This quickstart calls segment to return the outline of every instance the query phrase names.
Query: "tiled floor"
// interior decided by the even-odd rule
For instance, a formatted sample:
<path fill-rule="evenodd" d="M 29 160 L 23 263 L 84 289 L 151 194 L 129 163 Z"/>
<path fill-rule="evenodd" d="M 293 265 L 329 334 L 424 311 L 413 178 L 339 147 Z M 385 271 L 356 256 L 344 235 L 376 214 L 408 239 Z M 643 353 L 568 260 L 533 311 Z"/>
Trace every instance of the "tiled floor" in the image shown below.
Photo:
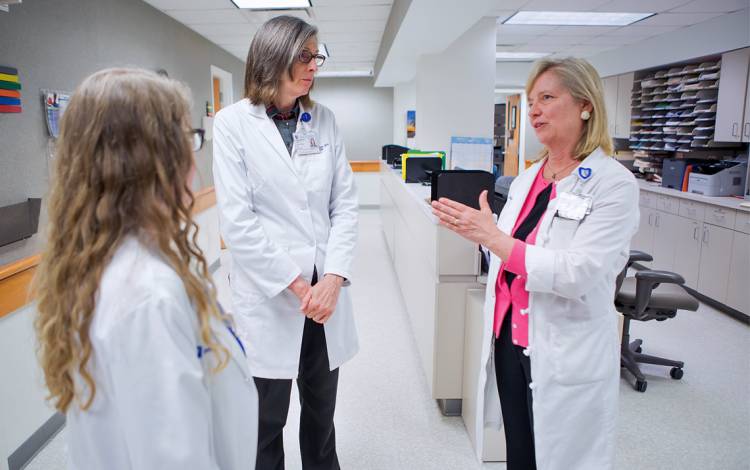
<path fill-rule="evenodd" d="M 359 242 L 352 288 L 361 346 L 360 354 L 341 369 L 336 421 L 339 454 L 342 468 L 359 470 L 436 469 L 446 470 L 505 469 L 502 463 L 480 465 L 476 460 L 461 419 L 443 417 L 429 395 L 396 279 L 388 258 L 377 211 L 365 210 L 361 216 Z M 750 460 L 750 328 L 702 304 L 699 312 L 681 312 L 675 319 L 664 322 L 633 323 L 632 336 L 644 338 L 644 351 L 685 361 L 685 375 L 681 381 L 670 380 L 667 368 L 643 366 L 649 382 L 647 393 L 634 392 L 627 376 L 621 383 L 617 468 L 645 470 L 681 469 L 748 469 Z M 65 468 L 64 430 L 27 468 L 53 470 Z M 294 395 L 285 438 L 288 470 L 301 468 L 297 443 L 299 408 Z M 227 306 L 225 285 L 219 280 L 221 297 Z"/>

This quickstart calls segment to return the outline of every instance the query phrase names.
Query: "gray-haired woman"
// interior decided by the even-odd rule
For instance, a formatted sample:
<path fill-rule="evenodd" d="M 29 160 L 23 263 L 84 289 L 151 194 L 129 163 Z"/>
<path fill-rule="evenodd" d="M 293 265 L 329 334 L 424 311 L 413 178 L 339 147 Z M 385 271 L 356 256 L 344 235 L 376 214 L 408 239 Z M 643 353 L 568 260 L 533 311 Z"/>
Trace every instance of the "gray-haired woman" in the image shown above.
<path fill-rule="evenodd" d="M 245 99 L 218 112 L 214 124 L 214 174 L 222 234 L 232 256 L 231 284 L 234 310 L 240 332 L 245 340 L 248 363 L 259 393 L 259 433 L 256 469 L 284 469 L 283 430 L 287 417 L 292 381 L 296 377 L 301 401 L 300 443 L 303 469 L 339 469 L 335 445 L 334 415 L 339 367 L 359 350 L 348 288 L 357 232 L 357 201 L 352 174 L 332 111 L 309 99 L 315 73 L 325 60 L 318 49 L 316 28 L 297 18 L 281 15 L 266 22 L 252 39 L 246 67 Z"/>

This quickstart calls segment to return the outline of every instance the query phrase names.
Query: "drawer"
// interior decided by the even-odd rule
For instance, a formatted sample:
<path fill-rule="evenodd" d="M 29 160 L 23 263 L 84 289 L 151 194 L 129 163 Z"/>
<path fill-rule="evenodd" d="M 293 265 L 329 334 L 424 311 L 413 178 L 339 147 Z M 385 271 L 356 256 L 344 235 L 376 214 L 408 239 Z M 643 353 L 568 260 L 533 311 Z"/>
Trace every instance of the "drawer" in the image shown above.
<path fill-rule="evenodd" d="M 706 208 L 706 205 L 702 203 L 683 199 L 679 201 L 679 215 L 693 220 L 702 221 L 704 220 Z"/>
<path fill-rule="evenodd" d="M 675 214 L 675 215 L 679 213 L 679 199 L 671 196 L 659 195 L 657 198 L 657 209 L 665 212 Z"/>
<path fill-rule="evenodd" d="M 650 192 L 641 190 L 639 200 L 639 206 L 649 208 L 657 208 L 657 194 Z"/>
<path fill-rule="evenodd" d="M 718 207 L 707 207 L 705 213 L 704 221 L 710 224 L 720 226 L 725 228 L 734 229 L 735 225 L 736 213 L 735 209 L 730 209 Z"/>
<path fill-rule="evenodd" d="M 750 234 L 750 212 L 740 210 L 736 212 L 736 216 L 734 229 L 738 231 L 743 233 Z"/>

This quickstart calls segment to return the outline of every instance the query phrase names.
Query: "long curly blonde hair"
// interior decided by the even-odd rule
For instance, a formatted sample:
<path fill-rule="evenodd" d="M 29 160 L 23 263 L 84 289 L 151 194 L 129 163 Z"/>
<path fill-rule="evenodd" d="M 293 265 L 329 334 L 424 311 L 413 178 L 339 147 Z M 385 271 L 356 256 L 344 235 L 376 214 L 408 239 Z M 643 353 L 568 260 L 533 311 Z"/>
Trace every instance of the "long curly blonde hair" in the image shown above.
<path fill-rule="evenodd" d="M 215 287 L 208 273 L 206 260 L 196 242 L 198 228 L 190 216 L 195 201 L 187 181 L 194 165 L 189 133 L 189 91 L 177 82 L 144 70 L 132 69 L 107 69 L 87 77 L 73 95 L 61 121 L 61 131 L 56 150 L 56 166 L 49 201 L 48 240 L 34 285 L 38 301 L 35 329 L 39 342 L 38 352 L 50 399 L 59 411 L 66 412 L 74 399 L 84 411 L 91 405 L 97 389 L 87 365 L 93 354 L 89 331 L 95 310 L 96 296 L 103 271 L 126 236 L 133 235 L 158 247 L 164 258 L 181 278 L 198 316 L 201 340 L 220 355 L 214 371 L 225 367 L 229 352 L 214 339 L 209 325 L 211 318 L 224 320 L 216 302 Z M 75 385 L 75 375 L 80 376 L 89 392 L 87 398 Z"/>

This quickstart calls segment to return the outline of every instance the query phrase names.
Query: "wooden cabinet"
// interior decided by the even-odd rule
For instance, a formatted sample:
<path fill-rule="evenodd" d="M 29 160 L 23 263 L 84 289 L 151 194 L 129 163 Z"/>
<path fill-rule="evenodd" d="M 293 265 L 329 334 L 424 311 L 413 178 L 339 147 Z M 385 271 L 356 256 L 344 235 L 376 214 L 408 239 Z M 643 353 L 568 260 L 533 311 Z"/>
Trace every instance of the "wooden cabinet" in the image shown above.
<path fill-rule="evenodd" d="M 615 117 L 615 121 L 614 138 L 626 139 L 630 137 L 631 115 L 631 100 L 634 77 L 634 72 L 618 75 L 617 82 L 618 87 L 617 96 L 617 105 Z"/>
<path fill-rule="evenodd" d="M 731 250 L 734 231 L 726 228 L 704 223 L 702 228 L 700 262 L 698 281 L 698 291 L 707 296 L 726 304 L 727 294 L 727 284 L 729 277 L 727 268 L 730 264 L 732 254 Z"/>
<path fill-rule="evenodd" d="M 608 131 L 613 138 L 618 138 L 627 139 L 630 135 L 631 103 L 631 95 L 634 79 L 634 72 L 608 77 L 602 79 L 606 111 L 608 119 Z"/>
<path fill-rule="evenodd" d="M 750 47 L 722 54 L 722 60 L 715 126 L 715 135 L 714 140 L 718 142 L 750 142 L 750 109 L 745 105 L 748 101 L 748 70 L 750 66 Z M 744 134 L 747 128 L 747 135 Z"/>
<path fill-rule="evenodd" d="M 731 261 L 729 271 L 728 287 L 726 304 L 744 313 L 750 314 L 750 289 L 748 285 L 750 278 L 750 234 L 735 231 L 732 245 L 731 256 Z"/>
<path fill-rule="evenodd" d="M 677 217 L 676 220 L 677 227 L 674 242 L 676 255 L 674 261 L 672 270 L 684 277 L 686 285 L 694 289 L 698 288 L 698 279 L 700 267 L 700 256 L 702 227 L 703 223 L 686 217 Z"/>

